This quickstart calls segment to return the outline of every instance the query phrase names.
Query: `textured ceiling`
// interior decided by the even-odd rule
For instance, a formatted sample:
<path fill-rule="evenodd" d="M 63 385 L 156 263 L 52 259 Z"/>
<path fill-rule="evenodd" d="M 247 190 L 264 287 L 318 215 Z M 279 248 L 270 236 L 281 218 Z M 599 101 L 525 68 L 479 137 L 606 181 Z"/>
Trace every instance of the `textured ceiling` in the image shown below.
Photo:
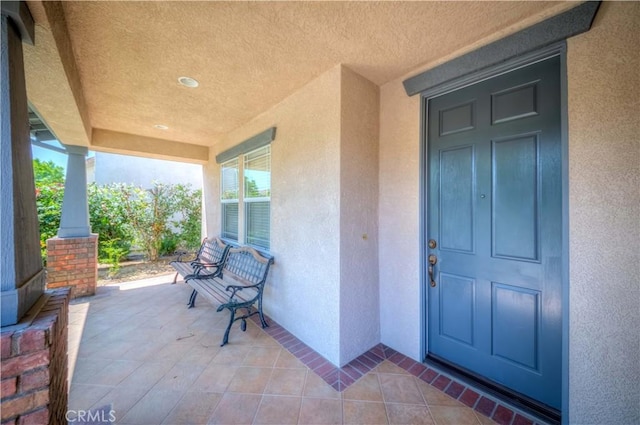
<path fill-rule="evenodd" d="M 515 31 L 576 4 L 544 2 L 181 2 L 64 1 L 61 6 L 62 17 L 30 0 L 29 5 L 41 32 L 59 29 L 61 19 L 66 21 L 67 38 L 71 45 L 78 77 L 83 105 L 75 106 L 90 128 L 201 145 L 212 145 L 220 135 L 240 126 L 277 103 L 336 64 L 342 63 L 379 85 L 426 65 L 435 63 L 480 42 Z M 32 83 L 29 98 L 42 110 L 47 102 L 40 86 Z M 199 88 L 191 89 L 178 85 L 179 76 L 191 76 L 200 82 Z M 154 129 L 156 123 L 168 126 L 167 130 Z M 85 144 L 71 140 L 71 144 Z"/>

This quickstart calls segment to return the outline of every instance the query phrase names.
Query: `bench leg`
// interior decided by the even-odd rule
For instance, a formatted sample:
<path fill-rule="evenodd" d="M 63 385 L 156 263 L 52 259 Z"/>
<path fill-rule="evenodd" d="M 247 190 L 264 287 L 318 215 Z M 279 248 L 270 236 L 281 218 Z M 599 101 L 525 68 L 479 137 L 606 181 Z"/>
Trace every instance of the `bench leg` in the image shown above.
<path fill-rule="evenodd" d="M 173 280 L 172 284 L 176 284 L 179 272 L 178 274 L 177 272 Z"/>
<path fill-rule="evenodd" d="M 266 321 L 263 314 L 262 307 L 262 298 L 260 298 L 258 304 L 258 310 L 259 316 L 261 323 L 263 329 L 269 326 Z"/>
<path fill-rule="evenodd" d="M 188 308 L 193 308 L 195 305 L 195 301 L 198 293 L 195 289 L 193 290 L 188 303 Z"/>
<path fill-rule="evenodd" d="M 230 320 L 225 332 L 221 346 L 221 347 L 227 344 L 230 330 L 234 322 L 235 316 L 235 309 L 231 308 L 229 309 L 230 313 Z"/>

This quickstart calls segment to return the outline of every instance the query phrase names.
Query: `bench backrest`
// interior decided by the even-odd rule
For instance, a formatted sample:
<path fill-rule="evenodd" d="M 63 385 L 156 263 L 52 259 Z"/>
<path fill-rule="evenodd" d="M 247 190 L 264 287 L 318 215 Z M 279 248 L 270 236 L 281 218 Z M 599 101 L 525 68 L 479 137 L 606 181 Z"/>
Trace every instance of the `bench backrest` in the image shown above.
<path fill-rule="evenodd" d="M 243 281 L 243 283 L 252 285 L 259 284 L 263 284 L 266 280 L 270 265 L 273 263 L 273 257 L 262 255 L 252 248 L 247 246 L 243 246 L 238 248 L 229 248 L 222 272 L 224 276 L 232 275 L 232 277 Z"/>
<path fill-rule="evenodd" d="M 216 237 L 212 238 L 204 238 L 203 240 L 197 256 L 197 261 L 205 263 L 211 263 L 213 264 L 222 262 L 226 254 L 229 247 L 228 245 L 224 243 L 221 239 Z"/>

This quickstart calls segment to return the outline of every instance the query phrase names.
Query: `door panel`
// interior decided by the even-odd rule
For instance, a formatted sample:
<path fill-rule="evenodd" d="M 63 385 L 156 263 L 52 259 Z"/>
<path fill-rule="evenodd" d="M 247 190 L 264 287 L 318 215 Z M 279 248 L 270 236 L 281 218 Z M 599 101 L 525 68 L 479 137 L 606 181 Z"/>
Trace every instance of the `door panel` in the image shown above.
<path fill-rule="evenodd" d="M 556 409 L 560 409 L 561 367 L 561 221 L 560 62 L 557 56 L 433 99 L 428 100 L 428 239 L 437 240 L 437 247 L 428 251 L 439 259 L 435 267 L 436 286 L 428 289 L 428 354 L 460 367 Z"/>

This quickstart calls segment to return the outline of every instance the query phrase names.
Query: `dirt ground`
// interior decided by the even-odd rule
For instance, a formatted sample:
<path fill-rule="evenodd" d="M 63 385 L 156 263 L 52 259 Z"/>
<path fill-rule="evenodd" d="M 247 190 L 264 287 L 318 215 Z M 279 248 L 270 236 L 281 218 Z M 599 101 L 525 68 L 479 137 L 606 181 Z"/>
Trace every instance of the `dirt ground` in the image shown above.
<path fill-rule="evenodd" d="M 106 265 L 100 264 L 98 268 L 98 280 L 97 284 L 100 286 L 114 283 L 118 283 L 142 279 L 157 276 L 163 274 L 169 274 L 176 271 L 168 264 L 176 258 L 172 257 L 160 258 L 157 262 L 137 261 L 126 261 L 121 263 L 120 268 L 116 274 L 110 273 L 110 266 Z"/>

